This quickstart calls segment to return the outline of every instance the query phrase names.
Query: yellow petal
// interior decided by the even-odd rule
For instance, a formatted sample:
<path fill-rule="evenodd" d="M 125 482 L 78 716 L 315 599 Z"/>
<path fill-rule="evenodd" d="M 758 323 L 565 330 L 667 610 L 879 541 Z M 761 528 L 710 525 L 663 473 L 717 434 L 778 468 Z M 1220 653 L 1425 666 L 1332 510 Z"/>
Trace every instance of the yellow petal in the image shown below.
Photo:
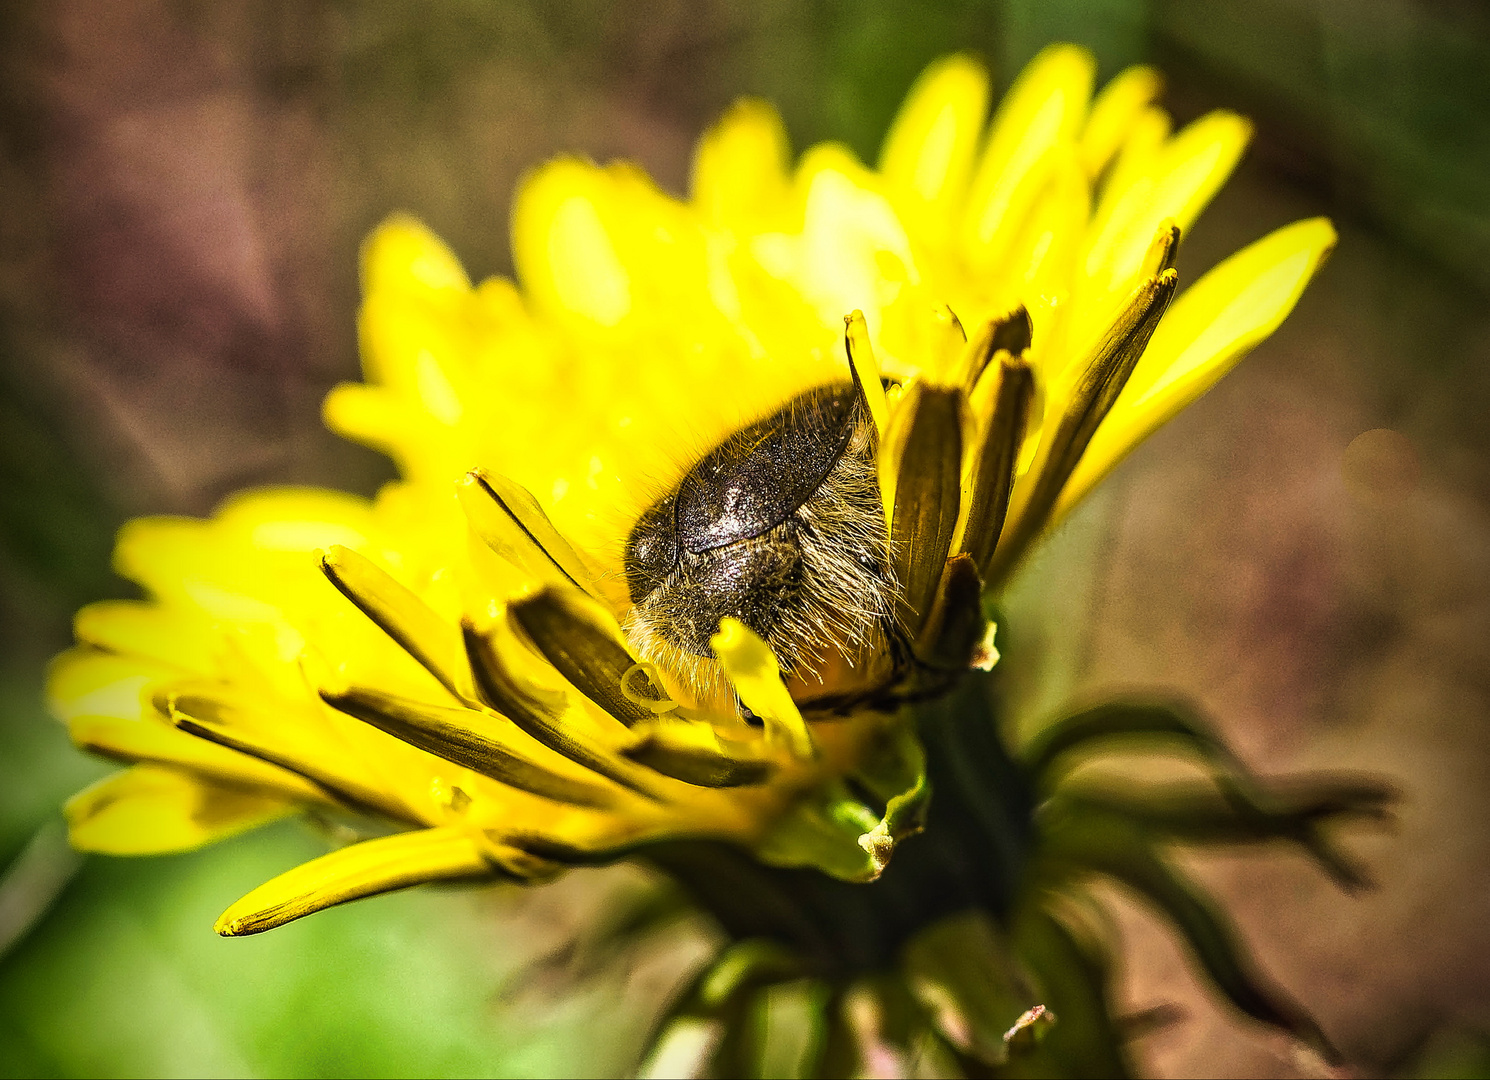
<path fill-rule="evenodd" d="M 344 492 L 313 488 L 287 487 L 255 490 L 237 494 L 228 499 L 217 512 L 216 519 L 221 531 L 231 534 L 258 551 L 299 556 L 336 544 L 352 547 L 366 545 L 374 528 L 370 505 L 366 499 Z"/>
<path fill-rule="evenodd" d="M 221 528 L 219 522 L 175 517 L 156 517 L 131 520 L 119 532 L 113 556 L 116 570 L 165 602 L 188 609 L 186 620 L 171 619 L 180 623 L 179 636 L 202 633 L 200 627 L 190 625 L 190 609 L 198 609 L 206 618 L 245 623 L 276 622 L 279 610 L 266 597 L 278 598 L 263 575 L 251 572 L 243 556 L 251 554 L 252 536 L 233 527 Z M 184 651 L 189 656 L 201 651 L 201 643 Z"/>
<path fill-rule="evenodd" d="M 217 921 L 216 932 L 224 936 L 241 936 L 262 932 L 343 902 L 432 881 L 491 876 L 492 870 L 476 840 L 466 831 L 454 828 L 435 828 L 396 834 L 355 844 L 302 865 L 257 888 L 232 905 Z"/>
<path fill-rule="evenodd" d="M 389 387 L 441 424 L 452 427 L 463 416 L 462 373 L 474 350 L 470 322 L 457 312 L 439 309 L 419 299 L 387 291 L 366 296 L 358 317 L 358 335 L 366 380 Z"/>
<path fill-rule="evenodd" d="M 168 767 L 141 765 L 103 779 L 74 796 L 65 806 L 71 844 L 79 850 L 118 855 L 155 854 L 190 850 L 283 817 L 295 810 L 293 801 L 246 788 L 223 786 Z"/>
<path fill-rule="evenodd" d="M 919 398 L 920 379 L 915 379 L 895 389 L 894 399 L 887 393 L 888 414 L 885 431 L 881 435 L 877 456 L 877 470 L 887 529 L 893 528 L 893 514 L 902 460 L 915 415 L 915 406 Z"/>
<path fill-rule="evenodd" d="M 1059 295 L 1066 290 L 1079 252 L 1083 230 L 1090 212 L 1090 189 L 1086 176 L 1073 151 L 1057 152 L 1051 154 L 1046 178 L 1009 250 L 1004 270 L 1015 297 L 1027 307 L 1036 307 L 1042 298 Z"/>
<path fill-rule="evenodd" d="M 156 596 L 179 596 L 185 593 L 183 578 L 185 573 L 199 572 L 207 562 L 207 546 L 202 540 L 209 527 L 205 522 L 183 517 L 158 516 L 132 519 L 119 530 L 113 556 L 114 568 L 120 575 L 139 584 Z"/>
<path fill-rule="evenodd" d="M 1134 119 L 1122 142 L 1103 182 L 1101 200 L 1096 213 L 1092 235 L 1096 234 L 1118 203 L 1122 201 L 1134 184 L 1141 180 L 1145 182 L 1152 176 L 1160 156 L 1168 142 L 1173 130 L 1173 119 L 1162 107 L 1149 105 Z"/>
<path fill-rule="evenodd" d="M 572 777 L 568 761 L 556 762 L 557 755 L 538 750 L 546 759 L 543 763 L 506 746 L 511 731 L 493 723 L 478 710 L 437 706 L 368 689 L 352 688 L 342 692 L 322 691 L 326 703 L 408 744 L 516 790 L 560 802 L 592 808 L 611 808 L 615 802 L 615 791 L 590 780 Z M 553 764 L 566 771 L 555 771 Z"/>
<path fill-rule="evenodd" d="M 443 620 L 420 598 L 371 560 L 349 548 L 334 544 L 321 560 L 328 579 L 354 604 L 428 671 L 458 700 L 471 700 L 474 696 L 460 632 L 456 626 Z"/>
<path fill-rule="evenodd" d="M 79 610 L 74 620 L 75 633 L 80 642 L 118 653 L 144 657 L 182 670 L 203 673 L 211 670 L 213 658 L 211 637 L 204 622 L 195 621 L 185 612 L 169 610 L 142 601 L 101 601 Z"/>
<path fill-rule="evenodd" d="M 57 718 L 65 721 L 79 715 L 92 714 L 129 718 L 138 717 L 146 706 L 144 691 L 156 679 L 181 674 L 178 668 L 132 656 L 124 656 L 84 646 L 71 649 L 55 658 L 48 669 L 46 695 L 49 709 Z"/>
<path fill-rule="evenodd" d="M 323 420 L 332 432 L 393 456 L 406 476 L 418 467 L 419 447 L 436 443 L 441 436 L 426 414 L 384 387 L 359 383 L 345 383 L 332 388 L 323 402 Z"/>
<path fill-rule="evenodd" d="M 719 632 L 710 638 L 710 645 L 743 703 L 765 722 L 770 733 L 781 739 L 800 758 L 811 758 L 814 753 L 812 739 L 804 721 L 782 680 L 778 661 L 769 646 L 738 619 L 726 617 L 720 620 Z"/>
<path fill-rule="evenodd" d="M 1134 244 L 1141 249 L 1146 245 L 1158 223 L 1167 217 L 1174 219 L 1184 233 L 1188 231 L 1195 219 L 1233 172 L 1251 138 L 1252 124 L 1245 117 L 1219 110 L 1200 118 L 1179 132 L 1165 150 L 1152 196 L 1152 202 L 1130 228 L 1137 238 Z"/>
<path fill-rule="evenodd" d="M 1005 521 L 1019 456 L 1028 428 L 1034 393 L 1034 374 L 1026 362 L 1000 350 L 976 387 L 974 409 L 985 400 L 984 419 L 966 455 L 963 502 L 968 507 L 959 526 L 961 533 L 953 550 L 971 555 L 980 574 L 986 578 L 990 562 Z"/>
<path fill-rule="evenodd" d="M 1092 251 L 1097 239 L 1112 233 L 1114 218 L 1131 212 L 1151 186 L 1158 163 L 1172 132 L 1172 119 L 1166 111 L 1156 106 L 1148 106 L 1133 121 L 1102 183 L 1092 219 L 1087 229 L 1082 274 L 1089 277 L 1097 272 L 1100 256 Z"/>
<path fill-rule="evenodd" d="M 389 218 L 368 237 L 362 249 L 362 283 L 364 296 L 385 291 L 414 293 L 426 298 L 453 300 L 470 291 L 470 283 L 458 260 L 436 235 L 414 218 L 401 214 Z"/>
<path fill-rule="evenodd" d="M 884 440 L 888 427 L 888 407 L 880 369 L 869 335 L 866 321 L 862 311 L 855 309 L 845 320 L 845 348 L 853 368 L 855 377 L 864 395 L 879 439 Z"/>
<path fill-rule="evenodd" d="M 882 146 L 879 167 L 891 195 L 933 243 L 941 241 L 952 223 L 948 211 L 962 197 L 986 115 L 988 100 L 988 76 L 982 66 L 968 56 L 954 55 L 933 62 L 920 76 L 906 98 Z"/>
<path fill-rule="evenodd" d="M 1212 374 L 1270 335 L 1291 311 L 1307 285 L 1334 247 L 1338 236 L 1327 218 L 1312 218 L 1279 229 L 1223 261 L 1177 298 L 1155 335 L 1149 349 L 1129 385 L 1128 396 L 1138 406 L 1162 396 L 1170 397 L 1181 382 L 1194 392 L 1174 405 L 1180 409 L 1199 395 L 1192 382 L 1198 378 L 1213 381 Z"/>
<path fill-rule="evenodd" d="M 1271 334 L 1294 307 L 1303 290 L 1335 244 L 1336 232 L 1327 219 L 1314 218 L 1283 227 L 1222 262 L 1176 300 L 1159 326 L 1128 385 L 1092 441 L 1062 495 L 1057 517 L 1068 510 L 1142 440 L 1207 390 L 1254 346 Z"/>
<path fill-rule="evenodd" d="M 474 532 L 503 558 L 524 569 L 537 580 L 565 585 L 593 594 L 593 575 L 581 556 L 554 526 L 539 503 L 525 488 L 501 474 L 474 469 L 456 485 L 459 502 Z"/>
<path fill-rule="evenodd" d="M 512 251 L 519 277 L 531 297 L 543 308 L 603 327 L 616 326 L 632 309 L 632 286 L 605 219 L 609 193 L 605 175 L 597 167 L 572 159 L 559 159 L 538 169 L 523 183 L 515 199 L 512 220 Z"/>
<path fill-rule="evenodd" d="M 1083 327 L 1071 344 L 1079 347 L 1096 330 L 1091 321 L 1105 321 L 1117 294 L 1126 294 L 1141 271 L 1142 260 L 1160 223 L 1171 217 L 1184 233 L 1234 170 L 1251 136 L 1251 124 L 1242 117 L 1217 110 L 1193 122 L 1171 139 L 1154 160 L 1150 176 L 1134 179 L 1127 191 L 1118 196 L 1105 221 L 1101 221 L 1084 260 L 1087 284 L 1083 287 L 1080 302 L 1083 309 L 1072 317 Z"/>
<path fill-rule="evenodd" d="M 775 764 L 760 753 L 764 748 L 759 741 L 747 744 L 726 744 L 710 724 L 673 720 L 655 720 L 638 727 L 639 739 L 623 751 L 627 757 L 663 775 L 696 786 L 722 788 L 758 785 L 765 782 L 775 769 Z"/>
<path fill-rule="evenodd" d="M 1074 139 L 1086 115 L 1096 63 L 1088 51 L 1071 45 L 1048 46 L 1024 69 L 999 108 L 970 191 L 963 228 L 966 258 L 977 268 L 993 265 L 1022 219 L 1022 192 L 1032 197 L 1031 176 L 1052 149 Z"/>
<path fill-rule="evenodd" d="M 1122 71 L 1108 83 L 1096 97 L 1080 136 L 1079 151 L 1081 163 L 1089 177 L 1098 177 L 1125 142 L 1134 125 L 1162 88 L 1162 77 L 1152 68 L 1137 64 Z"/>
<path fill-rule="evenodd" d="M 740 100 L 699 142 L 693 165 L 691 187 L 693 201 L 708 220 L 727 227 L 762 227 L 784 207 L 788 194 L 789 147 L 785 127 L 775 108 L 762 100 Z"/>
<path fill-rule="evenodd" d="M 503 655 L 501 630 L 494 626 L 483 631 L 469 624 L 463 628 L 476 682 L 484 702 L 540 744 L 577 763 L 644 795 L 656 792 L 654 786 L 618 758 L 606 741 L 592 737 L 584 710 L 565 711 L 566 695 L 546 695 L 515 673 Z M 623 681 L 622 690 L 652 712 L 658 700 L 641 696 Z M 649 675 L 638 667 L 632 669 L 644 681 Z"/>
<path fill-rule="evenodd" d="M 1062 413 L 1043 435 L 1030 470 L 1016 480 L 1005 530 L 987 572 L 986 584 L 998 584 L 1025 553 L 1030 542 L 1050 524 L 1061 495 L 1103 421 L 1115 405 L 1170 304 L 1177 287 L 1177 271 L 1170 268 L 1147 280 L 1131 294 L 1120 318 L 1113 323 L 1086 362 L 1080 366 L 1068 392 L 1061 394 Z"/>
<path fill-rule="evenodd" d="M 548 660 L 567 681 L 610 716 L 628 727 L 654 714 L 625 688 L 627 676 L 637 665 L 612 614 L 574 589 L 547 587 L 530 596 L 512 602 L 507 609 L 513 625 L 541 656 Z"/>
<path fill-rule="evenodd" d="M 963 448 L 971 421 L 960 388 L 935 387 L 921 381 L 908 390 L 896 415 L 898 472 L 888 524 L 896 580 L 900 583 L 898 619 L 914 636 L 928 617 L 959 518 Z M 908 427 L 901 442 L 900 427 Z"/>
<path fill-rule="evenodd" d="M 290 716 L 272 702 L 254 702 L 249 706 L 212 697 L 213 686 L 199 691 L 187 685 L 170 694 L 167 703 L 173 725 L 191 736 L 306 778 L 313 786 L 331 794 L 345 804 L 393 820 L 421 821 L 417 797 L 411 797 L 411 789 L 424 795 L 428 777 L 420 750 L 390 741 L 385 735 L 327 708 L 296 708 Z M 380 745 L 370 745 L 367 739 L 347 738 L 353 733 L 324 722 L 333 717 L 344 719 L 346 726 L 375 738 Z"/>
<path fill-rule="evenodd" d="M 291 772 L 188 734 L 156 718 L 81 715 L 69 721 L 69 733 L 75 745 L 82 749 L 120 760 L 146 762 L 175 766 L 230 785 L 246 787 L 262 793 L 306 802 L 325 803 L 330 801 L 322 790 Z"/>
<path fill-rule="evenodd" d="M 795 282 L 817 309 L 823 326 L 837 328 L 844 316 L 858 308 L 864 312 L 874 333 L 879 310 L 891 304 L 906 286 L 918 282 L 920 275 L 906 230 L 894 208 L 877 188 L 877 181 L 843 147 L 828 145 L 814 148 L 804 157 L 798 181 L 806 190 L 803 227 L 800 239 L 801 259 Z"/>

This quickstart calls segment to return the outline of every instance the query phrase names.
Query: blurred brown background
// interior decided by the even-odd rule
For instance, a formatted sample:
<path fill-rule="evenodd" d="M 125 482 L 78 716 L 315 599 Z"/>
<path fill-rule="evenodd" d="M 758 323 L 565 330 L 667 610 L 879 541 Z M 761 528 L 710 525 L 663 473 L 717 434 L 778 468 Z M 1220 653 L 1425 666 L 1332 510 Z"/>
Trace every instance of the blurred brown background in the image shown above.
<path fill-rule="evenodd" d="M 63 645 L 77 604 L 126 590 L 107 570 L 112 530 L 134 513 L 203 512 L 242 484 L 312 482 L 370 492 L 390 472 L 382 460 L 323 431 L 318 403 L 333 382 L 355 377 L 356 246 L 392 210 L 412 210 L 449 241 L 475 277 L 509 271 L 506 208 L 521 171 L 559 151 L 638 159 L 670 191 L 683 189 L 693 139 L 737 96 L 754 93 L 780 104 L 797 148 L 835 136 L 869 159 L 910 80 L 933 57 L 960 48 L 984 57 L 1001 87 L 1048 40 L 1075 40 L 1095 49 L 1104 79 L 1135 60 L 1159 64 L 1170 78 L 1166 102 L 1182 121 L 1223 103 L 1258 120 L 1258 143 L 1183 250 L 1185 280 L 1272 227 L 1319 212 L 1337 219 L 1341 247 L 1282 332 L 1130 461 L 1034 560 L 1012 594 L 1000 639 L 1025 726 L 1069 702 L 1142 685 L 1179 689 L 1204 704 L 1258 769 L 1369 768 L 1398 777 L 1405 795 L 1396 831 L 1353 838 L 1381 887 L 1351 899 L 1290 853 L 1208 855 L 1193 868 L 1228 900 L 1266 971 L 1309 1005 L 1363 1074 L 1484 1075 L 1490 1016 L 1490 123 L 1490 9 L 1475 0 L 1072 0 L 632 3 L 445 0 L 408 4 L 289 0 L 13 0 L 0 11 L 0 769 L 0 856 L 12 867 L 51 866 L 30 909 L 0 897 L 0 1073 L 59 1075 L 606 1071 L 623 1067 L 646 1003 L 687 958 L 613 957 L 596 987 L 519 1024 L 501 1006 L 503 981 L 533 953 L 566 948 L 574 915 L 616 884 L 572 885 L 546 906 L 472 894 L 418 893 L 330 912 L 258 942 L 218 942 L 207 928 L 221 906 L 320 842 L 287 828 L 173 860 L 68 862 L 50 830 L 58 801 L 102 768 L 75 755 L 38 707 L 41 663 Z M 1148 1068 L 1168 1075 L 1306 1075 L 1314 1066 L 1204 1000 L 1159 924 L 1119 899 L 1126 942 L 1122 997 L 1133 1009 L 1174 1001 L 1182 1017 L 1136 1044 Z M 528 921 L 505 934 L 492 908 Z"/>

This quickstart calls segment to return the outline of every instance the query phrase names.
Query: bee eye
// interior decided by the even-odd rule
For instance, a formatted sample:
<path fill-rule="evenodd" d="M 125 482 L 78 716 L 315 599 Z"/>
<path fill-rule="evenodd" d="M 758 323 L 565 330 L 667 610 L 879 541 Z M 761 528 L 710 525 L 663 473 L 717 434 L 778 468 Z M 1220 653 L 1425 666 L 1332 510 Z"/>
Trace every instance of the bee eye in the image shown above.
<path fill-rule="evenodd" d="M 777 413 L 733 435 L 708 454 L 686 474 L 676 490 L 644 513 L 628 539 L 624 560 L 632 603 L 639 603 L 663 582 L 685 552 L 696 555 L 760 536 L 781 525 L 813 496 L 843 455 L 852 436 L 857 416 L 858 395 L 851 384 L 824 387 L 799 397 Z"/>

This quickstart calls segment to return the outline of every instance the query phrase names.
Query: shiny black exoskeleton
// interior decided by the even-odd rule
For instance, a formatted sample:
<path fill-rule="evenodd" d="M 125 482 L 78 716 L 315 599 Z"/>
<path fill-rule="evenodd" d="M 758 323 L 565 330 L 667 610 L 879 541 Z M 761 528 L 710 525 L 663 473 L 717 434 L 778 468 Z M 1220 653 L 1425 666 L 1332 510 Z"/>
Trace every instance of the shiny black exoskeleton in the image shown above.
<path fill-rule="evenodd" d="M 856 387 L 847 383 L 819 388 L 802 395 L 775 414 L 732 435 L 691 468 L 674 491 L 650 507 L 632 530 L 625 549 L 625 570 L 634 612 L 629 630 L 635 644 L 654 654 L 669 645 L 693 656 L 711 657 L 709 641 L 725 615 L 738 618 L 773 645 L 787 666 L 811 652 L 814 636 L 859 637 L 862 623 L 881 614 L 878 594 L 887 575 L 883 517 L 875 474 L 873 428 Z"/>

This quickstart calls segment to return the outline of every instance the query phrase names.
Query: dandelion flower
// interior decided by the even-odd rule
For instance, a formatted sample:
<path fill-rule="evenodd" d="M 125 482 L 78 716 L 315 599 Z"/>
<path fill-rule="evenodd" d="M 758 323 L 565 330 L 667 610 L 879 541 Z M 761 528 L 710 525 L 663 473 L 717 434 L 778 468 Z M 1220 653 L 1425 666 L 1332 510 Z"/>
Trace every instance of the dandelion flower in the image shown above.
<path fill-rule="evenodd" d="M 1304 1014 L 1252 978 L 1218 916 L 1154 852 L 1153 836 L 1294 838 L 1348 883 L 1359 876 L 1314 830 L 1324 816 L 1381 803 L 1379 790 L 1331 790 L 1288 805 L 1265 805 L 1201 725 L 1169 707 L 1117 705 L 1067 718 L 1015 757 L 994 737 L 981 675 L 997 657 L 986 607 L 1026 550 L 1142 439 L 1204 391 L 1284 319 L 1335 240 L 1328 221 L 1304 220 L 1256 241 L 1180 292 L 1173 264 L 1179 239 L 1234 168 L 1250 134 L 1246 120 L 1218 111 L 1172 134 L 1152 70 L 1129 69 L 1092 97 L 1094 60 L 1082 49 L 1055 45 L 1031 62 L 987 124 L 988 76 L 961 55 L 933 63 L 909 93 L 873 169 L 831 142 L 791 159 L 781 121 L 767 104 L 741 102 L 699 142 L 688 199 L 670 197 L 633 166 L 561 159 L 538 168 L 520 185 L 511 220 L 516 279 L 472 283 L 446 247 L 415 220 L 392 218 L 365 243 L 360 329 L 365 381 L 336 388 L 325 403 L 331 429 L 390 454 L 402 475 L 371 500 L 319 489 L 260 490 L 231 498 L 210 520 L 138 519 L 120 533 L 115 564 L 146 599 L 95 604 L 77 615 L 77 646 L 55 661 L 49 696 L 80 746 L 131 763 L 69 802 L 72 843 L 85 850 L 133 855 L 191 849 L 293 813 L 370 824 L 361 839 L 260 886 L 225 911 L 217 932 L 250 935 L 354 898 L 442 879 L 545 881 L 571 866 L 641 858 L 676 878 L 736 942 L 673 1007 L 655 1042 L 661 1055 L 690 1024 L 713 1025 L 707 1067 L 726 1075 L 749 1054 L 752 1003 L 769 988 L 809 980 L 822 1076 L 863 1061 L 873 1047 L 929 1048 L 957 1068 L 996 1067 L 1021 1054 L 1071 1072 L 1122 1066 L 1067 886 L 1094 872 L 1122 880 L 1169 910 L 1215 980 L 1246 1011 L 1325 1045 Z M 1062 786 L 1063 766 L 1090 744 L 1147 734 L 1175 738 L 1215 764 L 1220 785 L 1152 800 Z"/>

